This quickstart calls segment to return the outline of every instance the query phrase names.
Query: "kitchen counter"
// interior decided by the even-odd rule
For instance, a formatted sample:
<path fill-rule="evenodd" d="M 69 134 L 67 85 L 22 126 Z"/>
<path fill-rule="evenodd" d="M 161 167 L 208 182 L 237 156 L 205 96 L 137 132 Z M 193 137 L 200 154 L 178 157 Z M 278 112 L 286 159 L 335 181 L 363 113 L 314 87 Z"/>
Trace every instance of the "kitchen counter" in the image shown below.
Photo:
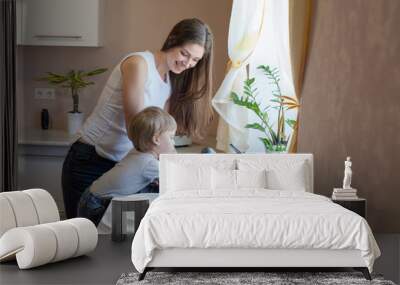
<path fill-rule="evenodd" d="M 59 130 L 51 129 L 47 130 L 37 129 L 32 129 L 30 130 L 25 130 L 19 135 L 18 144 L 23 147 L 21 149 L 24 154 L 29 154 L 25 151 L 33 151 L 35 155 L 38 152 L 36 150 L 39 146 L 42 154 L 51 154 L 55 152 L 57 155 L 61 150 L 61 154 L 65 154 L 69 147 L 76 139 L 76 135 L 72 135 L 67 132 L 63 130 Z M 214 137 L 209 137 L 200 143 L 194 142 L 188 146 L 184 146 L 176 147 L 178 153 L 199 153 L 206 146 L 210 147 L 215 148 L 216 142 Z"/>
<path fill-rule="evenodd" d="M 18 143 L 20 145 L 26 145 L 49 146 L 63 146 L 68 147 L 75 139 L 77 135 L 71 135 L 67 132 L 63 130 L 55 130 L 51 129 L 47 130 L 37 129 L 32 129 L 30 130 L 26 130 L 22 132 L 19 136 Z"/>

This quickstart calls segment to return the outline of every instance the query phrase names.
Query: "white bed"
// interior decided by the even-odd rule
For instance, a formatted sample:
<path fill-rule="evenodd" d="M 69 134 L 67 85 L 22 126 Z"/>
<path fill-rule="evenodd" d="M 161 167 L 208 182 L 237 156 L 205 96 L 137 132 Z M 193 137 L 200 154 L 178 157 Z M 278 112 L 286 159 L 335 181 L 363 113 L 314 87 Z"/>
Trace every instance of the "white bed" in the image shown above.
<path fill-rule="evenodd" d="M 154 201 L 142 221 L 134 238 L 132 246 L 132 261 L 137 270 L 145 274 L 149 268 L 160 267 L 345 267 L 365 268 L 364 274 L 369 277 L 374 261 L 381 254 L 366 220 L 320 195 L 313 194 L 313 158 L 311 154 L 302 154 L 288 155 L 282 154 L 248 155 L 220 154 L 210 155 L 180 154 L 178 155 L 162 155 L 160 161 L 160 197 Z M 260 188 L 261 178 L 268 180 L 270 184 Z M 212 176 L 209 182 L 207 176 Z"/>

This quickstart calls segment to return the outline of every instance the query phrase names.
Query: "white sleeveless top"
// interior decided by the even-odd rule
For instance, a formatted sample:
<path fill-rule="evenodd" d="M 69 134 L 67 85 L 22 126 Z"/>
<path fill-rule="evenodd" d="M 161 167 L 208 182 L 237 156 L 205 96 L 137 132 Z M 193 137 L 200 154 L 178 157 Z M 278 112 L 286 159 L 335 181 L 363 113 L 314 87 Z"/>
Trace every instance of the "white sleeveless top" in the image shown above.
<path fill-rule="evenodd" d="M 123 106 L 122 89 L 122 75 L 120 67 L 122 62 L 127 58 L 133 55 L 138 55 L 143 57 L 147 64 L 147 77 L 144 88 L 144 107 L 155 106 L 159 107 L 163 109 L 165 104 L 171 93 L 171 87 L 168 72 L 167 75 L 167 83 L 162 79 L 156 67 L 154 55 L 149 51 L 130 53 L 123 58 L 113 70 L 103 90 L 95 108 L 82 127 L 78 132 L 78 136 L 85 142 L 95 146 L 96 152 L 103 157 L 115 161 L 119 161 L 132 149 L 133 145 L 127 135 Z"/>

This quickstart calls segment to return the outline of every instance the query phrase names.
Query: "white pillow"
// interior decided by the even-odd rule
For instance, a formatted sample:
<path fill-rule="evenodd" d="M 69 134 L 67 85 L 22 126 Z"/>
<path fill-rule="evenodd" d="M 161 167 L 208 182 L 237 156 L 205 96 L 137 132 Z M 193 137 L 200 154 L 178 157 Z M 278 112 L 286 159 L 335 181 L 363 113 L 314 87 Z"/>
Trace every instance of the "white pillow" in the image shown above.
<path fill-rule="evenodd" d="M 281 169 L 272 169 L 266 170 L 266 174 L 267 186 L 268 189 L 277 190 L 303 191 L 306 191 L 308 183 L 307 182 L 307 176 L 306 165 L 305 162 L 293 165 L 291 168 Z"/>
<path fill-rule="evenodd" d="M 267 188 L 277 190 L 293 190 L 306 191 L 311 188 L 312 182 L 310 179 L 310 171 L 311 171 L 308 160 L 301 160 L 284 157 L 280 158 L 277 154 L 277 158 L 244 158 L 238 159 L 237 163 L 239 170 L 256 170 L 265 169 L 266 171 Z"/>
<path fill-rule="evenodd" d="M 199 189 L 212 189 L 212 181 L 211 174 L 212 176 L 212 171 L 211 167 L 203 166 L 198 167 L 196 166 L 190 166 L 190 167 L 173 163 L 169 163 L 167 167 L 168 167 L 168 171 L 167 186 L 168 191 L 181 191 Z"/>
<path fill-rule="evenodd" d="M 236 190 L 236 184 L 237 186 L 236 179 L 236 170 L 224 169 L 218 169 L 212 168 L 212 179 L 213 189 L 217 191 L 220 190 Z"/>
<path fill-rule="evenodd" d="M 266 188 L 267 185 L 266 180 L 266 171 L 264 170 L 259 171 L 255 170 L 228 170 L 214 169 L 214 167 L 212 171 L 213 175 L 213 188 L 215 191 L 228 190 L 232 191 L 237 190 L 243 188 Z"/>
<path fill-rule="evenodd" d="M 242 188 L 267 188 L 266 170 L 236 170 L 237 184 L 238 189 Z"/>

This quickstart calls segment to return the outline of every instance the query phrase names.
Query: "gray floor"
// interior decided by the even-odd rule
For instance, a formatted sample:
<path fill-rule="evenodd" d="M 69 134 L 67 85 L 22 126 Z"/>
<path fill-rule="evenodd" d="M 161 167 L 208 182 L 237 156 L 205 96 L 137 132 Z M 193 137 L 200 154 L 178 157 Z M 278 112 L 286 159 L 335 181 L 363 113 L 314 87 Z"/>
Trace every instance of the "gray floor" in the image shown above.
<path fill-rule="evenodd" d="M 400 284 L 400 234 L 374 234 L 375 237 L 381 251 L 381 257 L 377 259 L 374 265 L 374 271 L 384 275 L 386 279 L 391 280 L 397 284 Z"/>
<path fill-rule="evenodd" d="M 110 236 L 99 236 L 99 242 L 96 250 L 87 256 L 83 256 L 68 260 L 46 265 L 38 268 L 26 270 L 19 270 L 15 262 L 9 262 L 0 265 L 0 285 L 19 284 L 115 284 L 122 273 L 127 272 L 132 272 L 134 269 L 130 257 L 130 251 L 131 241 L 129 240 L 119 243 L 112 242 Z"/>
<path fill-rule="evenodd" d="M 130 259 L 130 253 L 131 239 L 120 243 L 116 243 L 112 242 L 110 236 L 100 236 L 98 245 L 95 251 L 87 256 L 85 256 L 28 270 L 19 270 L 15 262 L 11 262 L 0 265 L 0 285 L 17 284 L 115 284 L 120 275 L 125 272 L 132 272 L 134 269 Z M 383 274 L 385 278 L 393 281 L 398 284 L 400 277 L 400 235 L 388 235 L 375 234 L 376 239 L 382 252 L 382 256 L 376 261 L 375 265 L 374 272 Z"/>

